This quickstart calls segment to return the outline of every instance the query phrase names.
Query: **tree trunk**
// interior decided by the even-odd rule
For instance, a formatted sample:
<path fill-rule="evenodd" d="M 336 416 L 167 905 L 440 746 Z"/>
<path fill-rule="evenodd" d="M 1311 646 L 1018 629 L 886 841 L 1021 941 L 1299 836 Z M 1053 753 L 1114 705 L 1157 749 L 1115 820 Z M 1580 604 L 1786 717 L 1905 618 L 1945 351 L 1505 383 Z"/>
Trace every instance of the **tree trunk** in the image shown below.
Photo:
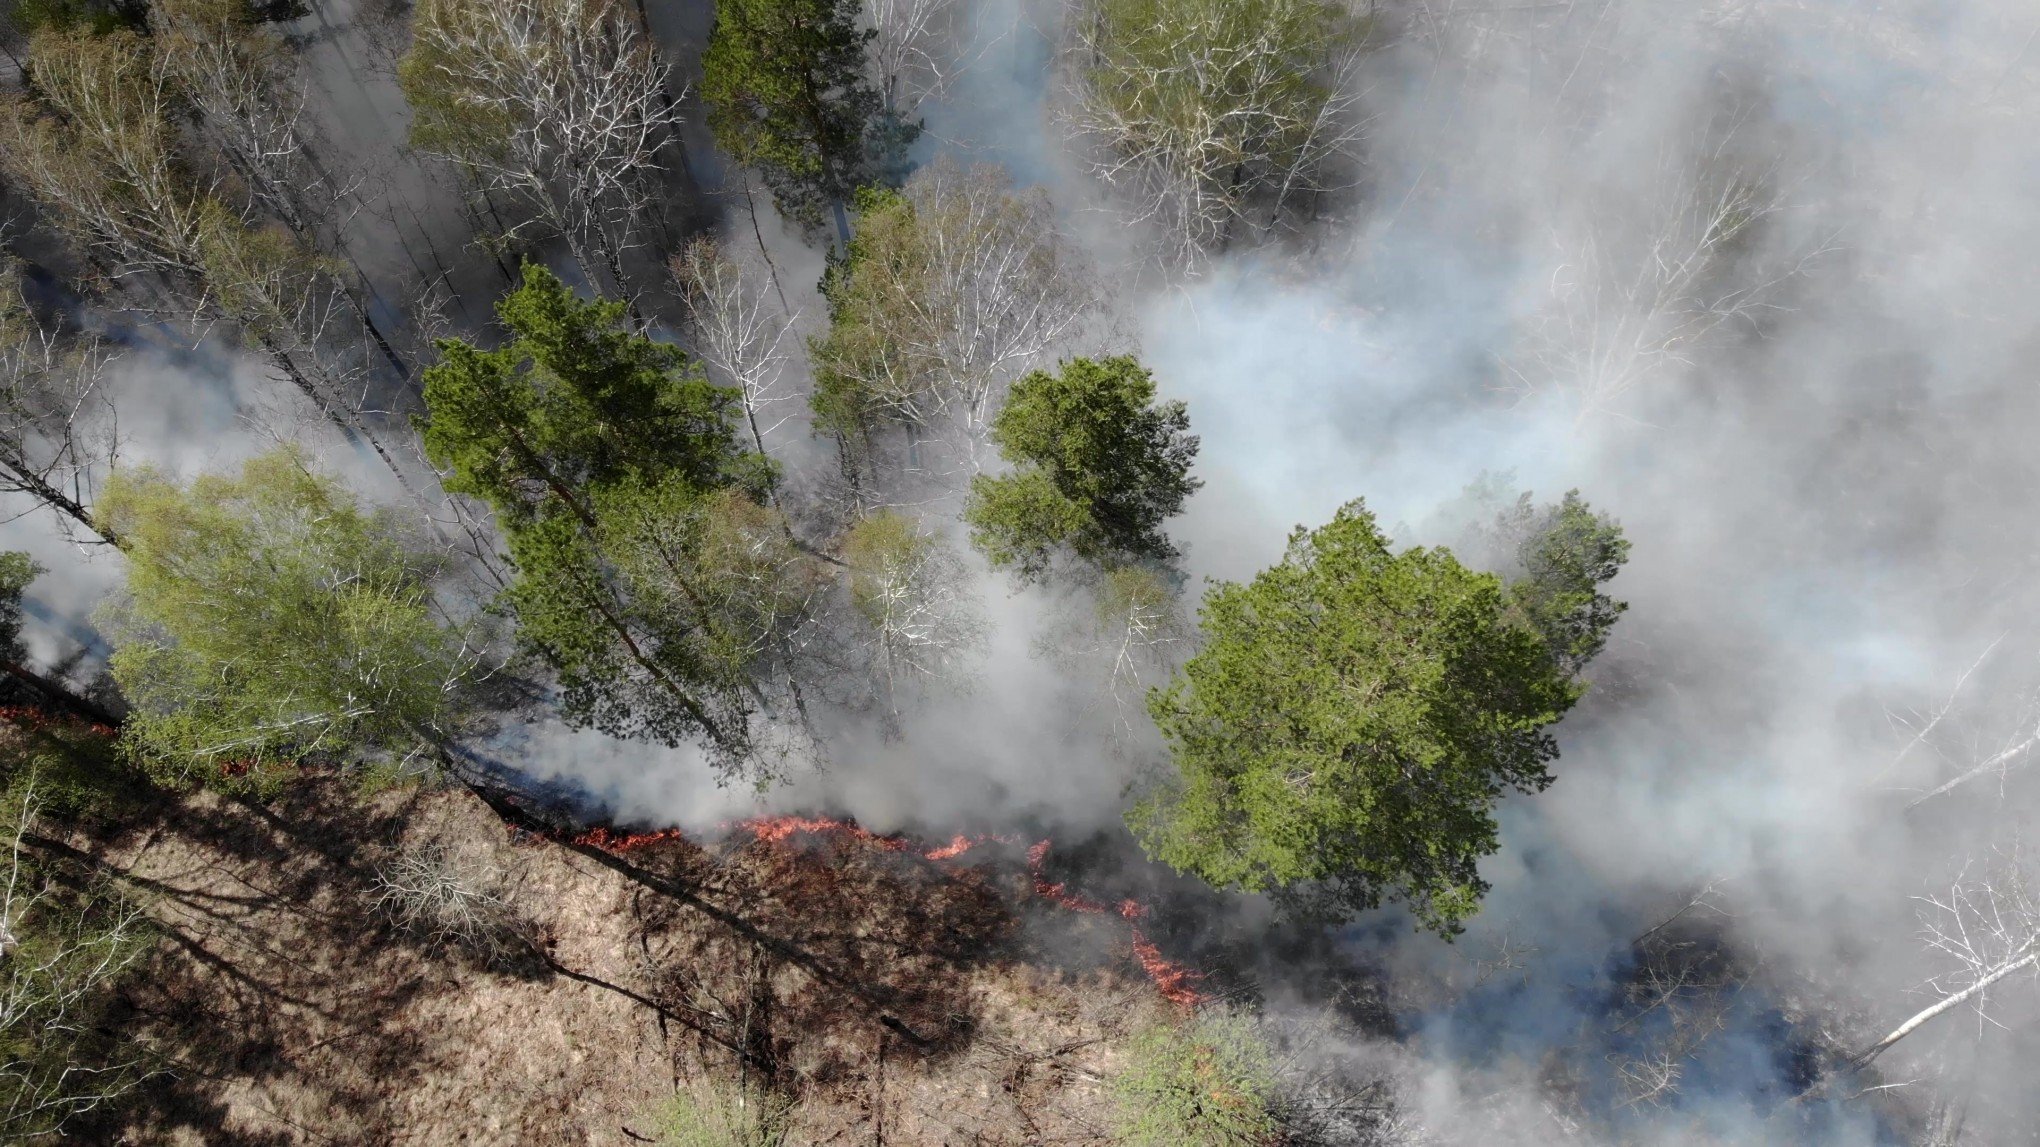
<path fill-rule="evenodd" d="M 1851 1058 L 1850 1063 L 1857 1067 L 1865 1066 L 1902 1039 L 1927 1022 L 1984 992 L 1988 987 L 2014 973 L 2040 963 L 2040 951 L 2032 951 L 2020 958 L 2007 962 L 1983 976 L 1974 984 L 1918 1012 L 1869 1048 Z"/>
<path fill-rule="evenodd" d="M 18 458 L 0 459 L 0 468 L 7 471 L 15 488 L 35 498 L 50 508 L 75 520 L 109 545 L 119 545 L 118 538 L 110 531 L 95 523 L 89 510 L 75 499 L 24 466 Z"/>

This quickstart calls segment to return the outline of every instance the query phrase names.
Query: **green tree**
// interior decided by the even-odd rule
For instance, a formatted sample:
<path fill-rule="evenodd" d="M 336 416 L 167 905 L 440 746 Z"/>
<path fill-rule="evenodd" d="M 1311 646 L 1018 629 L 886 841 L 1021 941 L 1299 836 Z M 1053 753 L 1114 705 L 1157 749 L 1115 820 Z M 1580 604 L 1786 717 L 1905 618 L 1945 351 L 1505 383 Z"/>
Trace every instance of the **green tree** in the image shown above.
<path fill-rule="evenodd" d="M 873 33 L 859 27 L 861 0 L 722 0 L 703 60 L 703 95 L 709 106 L 708 122 L 718 144 L 740 164 L 760 169 L 783 215 L 811 229 L 819 228 L 824 210 L 832 212 L 840 242 L 850 242 L 846 204 L 859 186 L 878 181 L 875 166 L 897 166 L 897 160 L 875 152 L 902 152 L 920 132 L 918 126 L 880 118 L 881 99 L 868 77 L 867 45 Z"/>
<path fill-rule="evenodd" d="M 1493 809 L 1505 790 L 1539 791 L 1552 781 L 1547 768 L 1558 752 L 1548 729 L 1572 707 L 1584 689 L 1498 576 L 1469 570 L 1447 549 L 1412 548 L 1393 554 L 1370 513 L 1355 501 L 1321 529 L 1293 533 L 1284 559 L 1247 584 L 1219 583 L 1208 592 L 1200 613 L 1206 643 L 1170 686 L 1150 694 L 1149 710 L 1169 744 L 1176 770 L 1132 809 L 1128 821 L 1152 856 L 1222 887 L 1281 893 L 1306 906 L 1345 915 L 1378 906 L 1384 897 L 1406 903 L 1421 925 L 1449 935 L 1458 931 L 1486 890 L 1476 863 L 1498 847 Z"/>
<path fill-rule="evenodd" d="M 1628 605 L 1600 591 L 1628 560 L 1629 544 L 1617 523 L 1587 506 L 1577 490 L 1567 491 L 1561 502 L 1532 512 L 1527 494 L 1498 520 L 1499 526 L 1515 539 L 1516 563 L 1510 582 L 1511 599 L 1545 638 L 1553 654 L 1568 671 L 1576 673 L 1604 649 L 1609 631 Z"/>
<path fill-rule="evenodd" d="M 1208 1012 L 1176 1022 L 1160 1021 L 1136 1031 L 1127 1048 L 1125 1064 L 1109 1085 L 1116 1107 L 1118 1141 L 1133 1147 L 1260 1147 L 1275 1140 L 1277 1126 L 1270 1110 L 1277 1094 L 1272 1052 L 1245 1016 Z"/>
<path fill-rule="evenodd" d="M 432 586 L 442 571 L 438 558 L 419 548 L 392 513 L 364 510 L 336 480 L 313 471 L 298 452 L 285 447 L 249 460 L 237 474 L 205 474 L 186 486 L 148 468 L 119 470 L 108 480 L 97 509 L 129 559 L 128 594 L 107 609 L 112 675 L 133 707 L 124 731 L 146 766 L 174 777 L 273 777 L 308 753 L 348 758 L 373 754 L 404 755 L 442 740 L 459 687 L 475 659 L 439 606 Z"/>
<path fill-rule="evenodd" d="M 487 501 L 506 533 L 517 576 L 504 597 L 524 644 L 556 672 L 566 719 L 622 736 L 647 736 L 668 744 L 699 738 L 727 765 L 750 756 L 749 720 L 767 701 L 757 683 L 758 671 L 806 615 L 789 604 L 811 592 L 782 519 L 756 502 L 772 481 L 768 462 L 739 444 L 740 392 L 710 383 L 681 351 L 631 331 L 617 302 L 582 302 L 548 271 L 527 265 L 523 285 L 497 306 L 514 339 L 490 352 L 453 339 L 441 342 L 442 361 L 425 372 L 424 450 L 447 471 L 446 489 Z"/>
<path fill-rule="evenodd" d="M 1102 360 L 1074 359 L 1055 374 L 1037 371 L 1016 382 L 990 433 L 1015 471 L 1007 475 L 974 477 L 965 514 L 974 542 L 996 568 L 1016 567 L 1023 579 L 1042 578 L 1059 551 L 1108 568 L 1139 561 L 1164 562 L 1179 554 L 1161 527 L 1202 483 L 1188 475 L 1198 448 L 1182 401 L 1157 403 L 1152 375 L 1130 356 Z"/>

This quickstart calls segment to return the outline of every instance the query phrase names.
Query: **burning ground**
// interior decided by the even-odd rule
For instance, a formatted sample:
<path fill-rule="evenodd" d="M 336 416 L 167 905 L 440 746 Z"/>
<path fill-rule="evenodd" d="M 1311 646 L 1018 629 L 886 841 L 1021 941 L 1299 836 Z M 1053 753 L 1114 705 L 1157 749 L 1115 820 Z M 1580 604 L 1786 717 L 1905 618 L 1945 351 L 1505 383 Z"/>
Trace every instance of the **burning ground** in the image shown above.
<path fill-rule="evenodd" d="M 1038 850 L 992 841 L 925 848 L 834 821 L 755 821 L 702 844 L 668 834 L 587 833 L 568 844 L 505 826 L 463 790 L 387 792 L 363 804 L 337 781 L 324 781 L 271 805 L 199 794 L 139 823 L 59 842 L 84 867 L 121 872 L 163 921 L 170 941 L 120 1002 L 126 1021 L 163 1051 L 165 1069 L 117 1122 L 87 1128 L 89 1141 L 258 1144 L 289 1142 L 629 1143 L 641 1132 L 644 1112 L 686 1079 L 735 1075 L 801 1090 L 796 1142 L 1099 1142 L 1110 1119 L 1102 1085 L 1126 1034 L 1196 996 L 1193 974 L 1169 963 L 1133 921 L 1140 909 L 1085 900 Z M 394 925 L 377 906 L 379 881 L 394 859 L 426 842 L 449 863 L 490 873 L 494 938 L 477 946 L 443 943 Z"/>

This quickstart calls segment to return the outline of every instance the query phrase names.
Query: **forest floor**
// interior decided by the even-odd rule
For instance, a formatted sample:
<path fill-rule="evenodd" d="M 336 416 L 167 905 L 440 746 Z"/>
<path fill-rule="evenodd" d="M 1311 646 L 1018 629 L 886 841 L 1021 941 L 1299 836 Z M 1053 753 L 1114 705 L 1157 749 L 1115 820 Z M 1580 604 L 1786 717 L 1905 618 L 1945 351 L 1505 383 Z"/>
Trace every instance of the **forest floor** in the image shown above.
<path fill-rule="evenodd" d="M 1035 894 L 1027 867 L 1010 854 L 936 861 L 841 834 L 768 841 L 740 831 L 707 845 L 672 839 L 631 849 L 588 850 L 513 831 L 462 789 L 399 789 L 365 799 L 327 778 L 265 803 L 198 793 L 153 810 L 145 824 L 67 838 L 74 861 L 109 874 L 146 904 L 165 937 L 150 967 L 124 991 L 123 1011 L 164 1067 L 118 1115 L 82 1129 L 83 1141 L 131 1144 L 628 1144 L 652 1141 L 650 1112 L 679 1087 L 765 1085 L 796 1098 L 794 1144 L 1021 1144 L 1104 1142 L 1109 1109 L 1101 1084 L 1125 1035 L 1171 1008 L 1128 955 L 1126 925 L 1113 914 L 1062 911 Z M 378 908 L 379 874 L 405 854 L 433 848 L 480 877 L 503 905 L 493 954 L 416 935 Z"/>

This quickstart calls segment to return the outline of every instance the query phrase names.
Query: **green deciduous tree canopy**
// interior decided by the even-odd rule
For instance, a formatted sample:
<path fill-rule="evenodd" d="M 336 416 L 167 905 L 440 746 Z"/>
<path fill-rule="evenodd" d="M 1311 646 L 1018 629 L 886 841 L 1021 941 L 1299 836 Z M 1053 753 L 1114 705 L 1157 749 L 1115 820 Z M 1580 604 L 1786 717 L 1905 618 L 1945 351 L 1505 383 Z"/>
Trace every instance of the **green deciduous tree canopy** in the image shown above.
<path fill-rule="evenodd" d="M 875 142 L 900 151 L 918 134 L 918 127 L 894 124 L 890 131 L 876 131 L 880 99 L 868 76 L 867 44 L 873 33 L 859 27 L 860 0 L 722 0 L 703 60 L 703 95 L 710 107 L 708 122 L 718 144 L 742 165 L 760 169 L 783 215 L 807 227 L 819 229 L 825 211 L 833 211 L 840 240 L 849 241 L 845 205 L 859 186 L 878 181 L 873 165 Z"/>
<path fill-rule="evenodd" d="M 436 739 L 475 657 L 436 608 L 432 586 L 440 568 L 436 557 L 417 548 L 392 515 L 363 510 L 335 480 L 314 472 L 294 450 L 282 449 L 252 459 L 236 474 L 204 475 L 187 486 L 148 468 L 116 471 L 96 507 L 129 559 L 128 596 L 109 607 L 113 675 L 133 707 L 125 731 L 152 767 L 175 776 L 223 777 L 275 771 L 307 754 L 402 753 Z"/>
<path fill-rule="evenodd" d="M 1574 651 L 1598 647 L 1616 609 L 1594 613 L 1596 631 L 1566 630 L 1557 649 L 1534 618 L 1546 591 L 1511 590 L 1498 575 L 1469 571 L 1448 549 L 1391 550 L 1369 512 L 1355 501 L 1319 530 L 1294 532 L 1283 560 L 1246 584 L 1218 583 L 1200 610 L 1206 644 L 1168 688 L 1150 694 L 1150 710 L 1171 748 L 1176 772 L 1135 806 L 1128 820 L 1152 855 L 1222 887 L 1285 893 L 1312 907 L 1348 915 L 1391 899 L 1406 904 L 1422 925 L 1451 935 L 1475 910 L 1486 888 L 1476 862 L 1498 848 L 1493 808 L 1505 790 L 1536 791 L 1548 786 L 1557 745 L 1548 730 L 1584 692 L 1572 672 Z M 1582 504 L 1538 549 L 1566 569 Z M 1605 580 L 1620 565 L 1619 529 L 1606 523 L 1592 574 Z M 1586 616 L 1566 603 L 1556 612 L 1575 621 Z"/>
<path fill-rule="evenodd" d="M 755 503 L 772 480 L 766 459 L 740 446 L 741 394 L 710 383 L 682 352 L 629 330 L 620 303 L 580 301 L 551 273 L 530 265 L 521 288 L 501 301 L 497 311 L 515 338 L 491 352 L 452 339 L 439 344 L 443 360 L 425 373 L 425 450 L 434 463 L 449 470 L 446 487 L 492 505 L 506 534 L 517 577 L 504 596 L 525 645 L 555 670 L 567 719 L 622 736 L 646 736 L 670 744 L 699 738 L 726 767 L 750 758 L 750 720 L 767 700 L 756 682 L 765 663 L 784 654 L 815 586 L 777 513 Z"/>
<path fill-rule="evenodd" d="M 996 567 L 1015 567 L 1024 579 L 1043 576 L 1057 553 L 1066 550 L 1085 561 L 1109 567 L 1140 561 L 1168 561 L 1178 553 L 1161 528 L 1201 483 L 1188 474 L 1198 448 L 1182 401 L 1157 403 L 1152 375 L 1129 356 L 1101 360 L 1075 359 L 1054 374 L 1036 371 L 1015 383 L 990 435 L 1016 470 L 1008 475 L 975 477 L 965 514 L 974 543 Z"/>

